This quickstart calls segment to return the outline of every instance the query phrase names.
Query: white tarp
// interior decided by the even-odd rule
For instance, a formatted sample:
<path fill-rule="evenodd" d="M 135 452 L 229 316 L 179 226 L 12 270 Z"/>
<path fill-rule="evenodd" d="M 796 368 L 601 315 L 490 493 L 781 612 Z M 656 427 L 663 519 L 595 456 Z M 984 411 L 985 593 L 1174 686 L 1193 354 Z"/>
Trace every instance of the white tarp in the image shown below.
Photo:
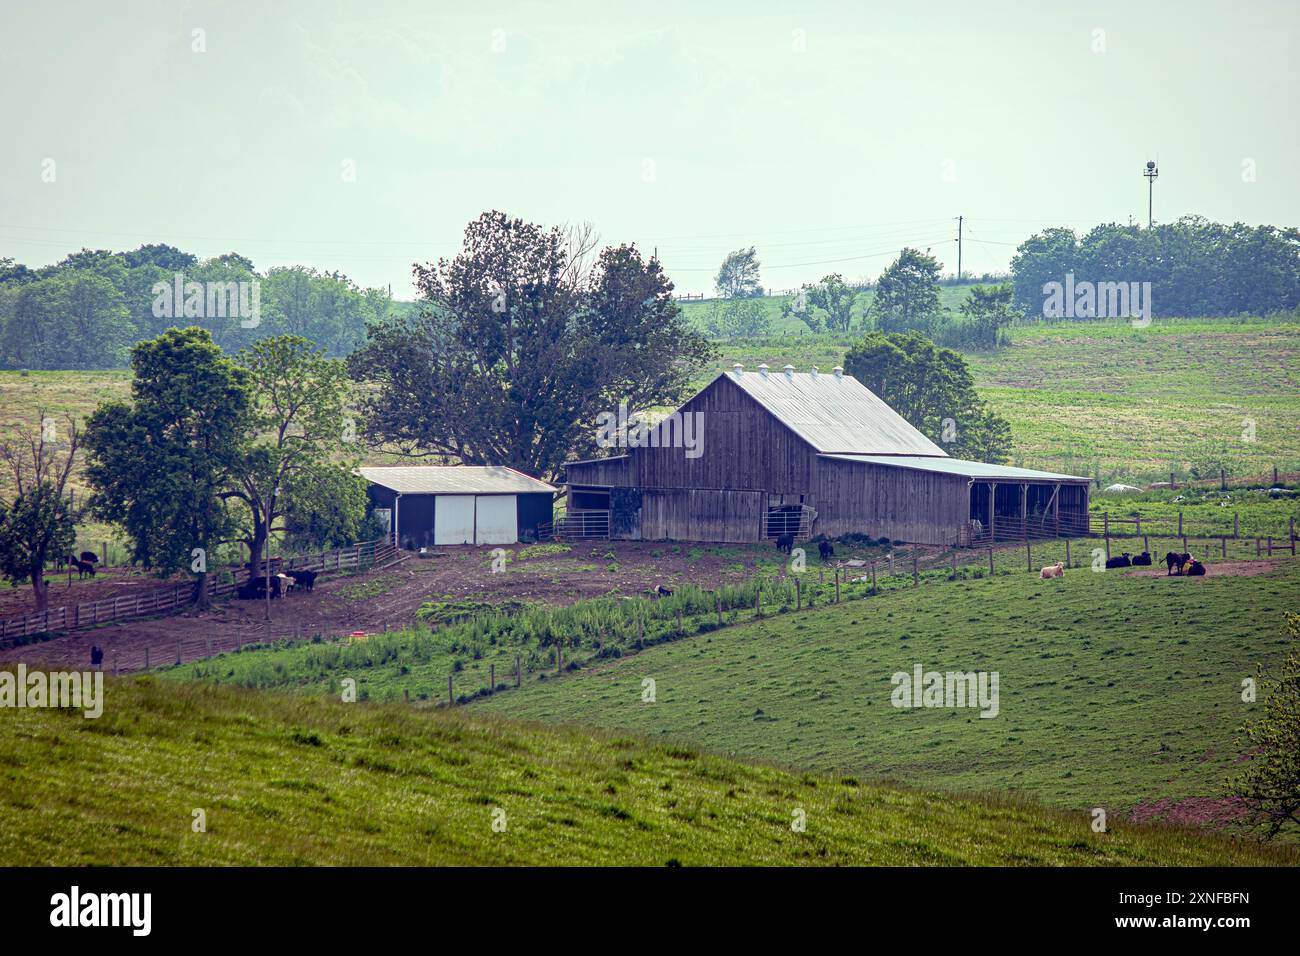
<path fill-rule="evenodd" d="M 480 545 L 505 544 L 517 543 L 518 538 L 517 515 L 517 499 L 515 495 L 495 495 L 493 496 L 478 496 L 476 500 L 476 543 Z"/>
<path fill-rule="evenodd" d="M 475 512 L 475 497 L 471 495 L 440 495 L 435 498 L 435 545 L 451 545 L 468 544 L 474 542 Z"/>

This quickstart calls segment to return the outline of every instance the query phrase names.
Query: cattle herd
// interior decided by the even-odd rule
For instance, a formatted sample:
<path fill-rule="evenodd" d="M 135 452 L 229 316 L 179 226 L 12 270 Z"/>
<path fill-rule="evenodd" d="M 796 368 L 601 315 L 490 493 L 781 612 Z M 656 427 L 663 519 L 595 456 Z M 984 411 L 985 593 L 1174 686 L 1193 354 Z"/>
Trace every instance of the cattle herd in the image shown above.
<path fill-rule="evenodd" d="M 319 572 L 307 570 L 289 570 L 289 571 L 256 577 L 252 577 L 238 588 L 236 593 L 238 598 L 246 600 L 267 598 L 268 585 L 271 599 L 279 598 L 289 591 L 295 588 L 311 592 Z"/>

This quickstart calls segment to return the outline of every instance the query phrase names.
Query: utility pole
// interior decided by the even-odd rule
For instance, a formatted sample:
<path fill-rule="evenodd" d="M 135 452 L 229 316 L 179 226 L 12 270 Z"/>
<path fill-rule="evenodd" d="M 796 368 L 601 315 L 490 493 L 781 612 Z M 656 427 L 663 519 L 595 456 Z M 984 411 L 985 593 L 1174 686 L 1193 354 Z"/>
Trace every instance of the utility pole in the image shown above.
<path fill-rule="evenodd" d="M 962 276 L 962 234 L 963 216 L 959 215 L 958 220 L 958 262 L 957 279 L 960 283 Z"/>
<path fill-rule="evenodd" d="M 1158 169 L 1155 161 L 1147 161 L 1144 176 L 1148 178 L 1149 186 L 1149 203 L 1148 226 L 1149 230 L 1153 225 L 1153 191 L 1154 181 L 1158 176 Z"/>

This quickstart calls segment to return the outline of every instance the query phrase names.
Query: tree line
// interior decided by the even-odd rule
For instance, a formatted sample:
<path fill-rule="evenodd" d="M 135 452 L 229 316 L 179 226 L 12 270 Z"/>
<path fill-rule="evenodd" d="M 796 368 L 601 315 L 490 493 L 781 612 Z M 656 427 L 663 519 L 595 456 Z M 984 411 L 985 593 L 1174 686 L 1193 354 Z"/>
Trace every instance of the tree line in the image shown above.
<path fill-rule="evenodd" d="M 261 339 L 286 334 L 312 339 L 331 357 L 344 357 L 364 341 L 366 324 L 386 318 L 397 308 L 386 289 L 362 289 L 339 272 L 323 273 L 303 266 L 277 267 L 260 274 L 250 260 L 236 252 L 204 260 L 169 245 L 151 244 L 126 252 L 84 249 L 51 266 L 33 269 L 8 258 L 0 259 L 0 369 L 97 369 L 126 367 L 132 344 L 154 338 L 172 326 L 193 326 L 206 329 L 217 345 L 231 355 Z"/>

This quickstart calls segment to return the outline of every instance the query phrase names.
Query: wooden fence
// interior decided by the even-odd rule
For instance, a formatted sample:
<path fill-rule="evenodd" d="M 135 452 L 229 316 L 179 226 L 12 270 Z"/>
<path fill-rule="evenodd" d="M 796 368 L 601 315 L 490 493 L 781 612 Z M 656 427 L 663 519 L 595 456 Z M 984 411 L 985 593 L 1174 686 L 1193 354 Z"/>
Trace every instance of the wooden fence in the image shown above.
<path fill-rule="evenodd" d="M 72 631 L 132 618 L 177 614 L 193 606 L 195 584 L 179 583 L 150 590 L 137 595 L 123 595 L 0 620 L 0 643 L 41 634 Z M 361 570 L 391 558 L 399 549 L 388 537 L 308 554 L 272 558 L 272 572 L 283 570 L 312 570 L 323 573 Z M 233 593 L 240 586 L 239 577 L 248 573 L 247 566 L 229 566 L 209 573 L 206 577 L 207 596 L 213 599 Z M 231 581 L 220 580 L 228 575 Z"/>

